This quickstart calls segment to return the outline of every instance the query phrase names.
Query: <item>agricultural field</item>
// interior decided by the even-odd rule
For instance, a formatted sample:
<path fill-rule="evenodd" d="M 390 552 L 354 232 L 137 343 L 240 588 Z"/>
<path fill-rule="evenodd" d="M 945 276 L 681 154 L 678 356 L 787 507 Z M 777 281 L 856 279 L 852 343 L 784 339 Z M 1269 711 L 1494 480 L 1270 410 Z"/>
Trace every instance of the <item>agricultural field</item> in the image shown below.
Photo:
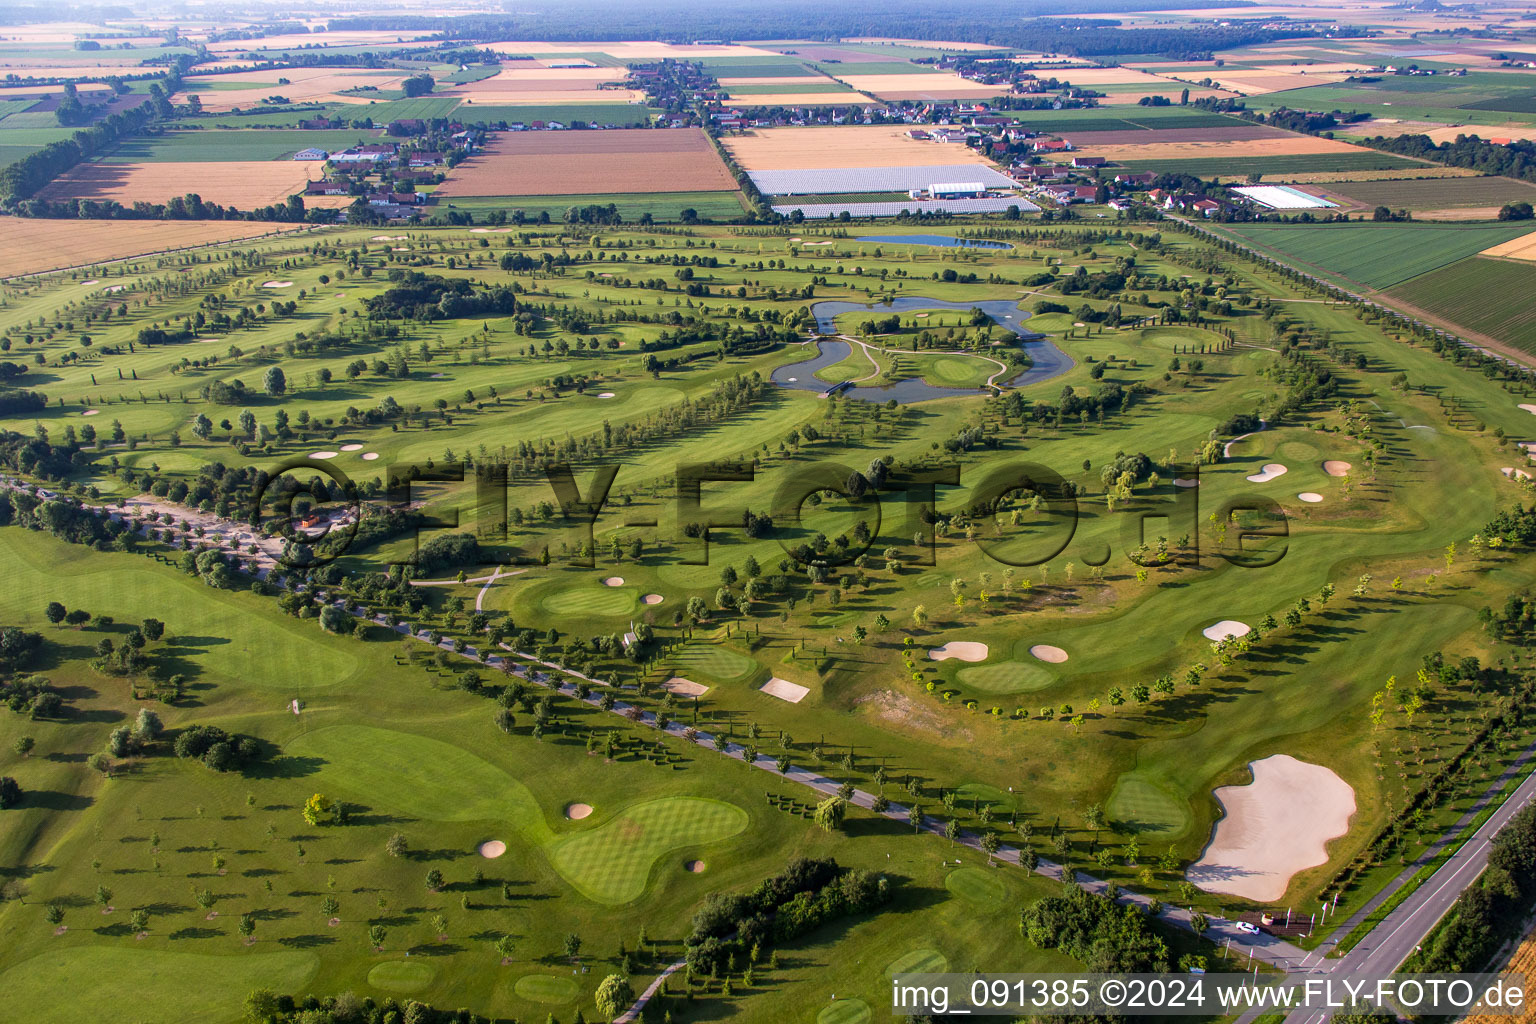
<path fill-rule="evenodd" d="M 456 167 L 435 193 L 439 197 L 527 195 L 580 195 L 609 193 L 620 183 L 626 192 L 734 191 L 738 186 L 704 135 L 696 128 L 633 131 L 514 133 L 500 135 L 482 151 Z"/>
<path fill-rule="evenodd" d="M 973 164 L 980 168 L 991 166 L 982 154 L 968 147 L 911 139 L 905 126 L 832 126 L 807 128 L 790 127 L 757 129 L 750 132 L 723 137 L 721 142 L 738 165 L 748 172 L 838 168 L 914 167 Z"/>
<path fill-rule="evenodd" d="M 398 89 L 406 74 L 359 69 L 300 68 L 242 70 L 225 75 L 187 77 L 185 93 L 176 97 L 178 102 L 185 102 L 187 95 L 198 94 L 203 109 L 215 113 L 261 105 L 269 96 L 280 95 L 296 103 L 318 102 L 357 105 L 369 103 L 370 93 L 362 90 L 371 89 L 376 99 L 378 93 Z"/>
<path fill-rule="evenodd" d="M 457 196 L 438 200 L 439 207 L 473 212 L 477 217 L 499 211 L 511 216 L 520 210 L 527 218 L 538 220 L 545 214 L 558 223 L 572 206 L 613 205 L 625 223 L 634 223 L 647 215 L 659 222 L 675 222 L 687 219 L 685 211 L 692 210 L 699 219 L 731 220 L 739 218 L 745 209 L 741 192 L 708 191 L 702 192 L 663 192 L 652 193 L 611 193 L 485 196 Z"/>
<path fill-rule="evenodd" d="M 252 129 L 239 131 L 182 131 L 132 139 L 113 149 L 102 161 L 109 164 L 173 162 L 246 162 L 288 159 L 298 151 L 313 148 L 334 152 L 379 139 L 381 134 L 375 130 L 293 131 Z"/>
<path fill-rule="evenodd" d="M 1284 182 L 1300 175 L 1381 170 L 1417 170 L 1431 165 L 1407 158 L 1365 150 L 1356 149 L 1304 155 L 1275 155 L 1247 157 L 1219 156 L 1191 159 L 1160 160 L 1129 156 L 1118 162 L 1133 172 L 1150 171 L 1156 173 L 1186 173 L 1205 179 L 1241 177 L 1251 173 L 1261 174 L 1266 180 Z"/>
<path fill-rule="evenodd" d="M 1489 176 L 1446 179 L 1422 179 L 1342 182 L 1329 187 L 1330 194 L 1364 207 L 1386 206 L 1394 210 L 1405 209 L 1413 212 L 1467 210 L 1491 219 L 1505 203 L 1536 201 L 1536 186 L 1511 178 Z"/>
<path fill-rule="evenodd" d="M 1197 138 L 1164 139 L 1167 132 L 1157 131 L 1144 133 L 1148 138 L 1124 139 L 1116 132 L 1117 141 L 1094 142 L 1089 134 L 1073 138 L 1074 151 L 1057 155 L 1057 159 L 1070 160 L 1074 155 L 1101 156 L 1111 161 L 1128 165 L 1165 164 L 1181 161 L 1196 167 L 1219 161 L 1232 162 L 1249 159 L 1256 169 L 1273 162 L 1294 160 L 1304 164 L 1303 155 L 1315 166 L 1324 167 L 1367 162 L 1381 158 L 1376 153 L 1338 140 L 1266 130 L 1261 134 L 1231 130 L 1239 137 L 1225 138 L 1228 132 L 1222 128 L 1176 130 L 1181 137 L 1192 132 Z"/>
<path fill-rule="evenodd" d="M 1516 224 L 1458 225 L 1353 223 L 1308 225 L 1227 225 L 1224 229 L 1263 250 L 1281 254 L 1296 264 L 1375 288 L 1389 288 L 1500 243 L 1527 234 L 1530 228 Z"/>
<path fill-rule="evenodd" d="M 93 221 L 55 221 L 8 217 L 4 223 L 6 243 L 0 251 L 0 277 L 8 278 L 137 257 L 148 253 L 181 251 L 238 239 L 253 238 L 300 229 L 298 225 L 242 221 L 119 221 L 106 223 Z"/>
<path fill-rule="evenodd" d="M 1536 353 L 1536 268 L 1530 262 L 1473 257 L 1405 281 L 1393 288 L 1389 294 L 1441 320 L 1524 353 Z"/>
<path fill-rule="evenodd" d="M 323 161 L 254 161 L 226 160 L 191 162 L 157 161 L 125 163 L 104 162 L 81 164 L 55 179 L 40 192 L 38 197 L 54 201 L 83 199 L 98 202 L 116 202 L 130 207 L 135 202 L 159 203 L 193 192 L 207 202 L 247 209 L 282 203 L 291 195 L 303 191 L 306 181 L 322 177 Z"/>
<path fill-rule="evenodd" d="M 642 105 L 605 103 L 571 104 L 560 102 L 524 105 L 468 104 L 456 108 L 455 115 L 471 123 L 497 124 L 502 122 L 528 124 L 536 120 L 557 121 L 567 125 L 578 123 L 600 125 L 607 127 L 636 127 L 648 124 L 659 111 Z"/>

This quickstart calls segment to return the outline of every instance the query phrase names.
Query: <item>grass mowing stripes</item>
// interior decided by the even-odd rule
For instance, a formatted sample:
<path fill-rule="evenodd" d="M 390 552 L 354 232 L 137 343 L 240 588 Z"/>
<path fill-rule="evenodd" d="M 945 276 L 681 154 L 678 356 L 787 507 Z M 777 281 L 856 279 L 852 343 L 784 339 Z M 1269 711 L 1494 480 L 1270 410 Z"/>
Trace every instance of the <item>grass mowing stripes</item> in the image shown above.
<path fill-rule="evenodd" d="M 1057 681 L 1054 673 L 1042 665 L 1011 661 L 994 664 L 971 666 L 959 670 L 956 677 L 960 683 L 983 694 L 1000 695 L 1033 691 L 1047 688 Z"/>
<path fill-rule="evenodd" d="M 188 1024 L 224 1024 L 231 1018 L 230 1006 L 208 998 L 206 979 L 213 974 L 233 992 L 262 987 L 284 992 L 300 991 L 314 976 L 321 962 L 314 952 L 294 950 L 217 955 L 132 948 L 131 944 L 119 948 L 98 943 L 42 954 L 0 973 L 0 981 L 10 1005 L 28 1008 L 24 1018 L 37 1024 L 71 1024 L 84 1020 L 174 1020 Z"/>
<path fill-rule="evenodd" d="M 1436 316 L 1473 331 L 1479 332 L 1526 352 L 1536 352 L 1536 265 L 1505 260 L 1473 257 L 1404 282 L 1389 293 Z"/>
<path fill-rule="evenodd" d="M 669 852 L 728 838 L 744 830 L 749 820 L 744 810 L 727 802 L 689 797 L 669 797 L 635 805 L 596 828 L 559 838 L 549 848 L 551 860 L 564 877 L 588 898 L 604 904 L 623 904 L 642 895 L 653 864 Z"/>
<path fill-rule="evenodd" d="M 596 585 L 585 588 L 574 587 L 550 592 L 541 600 L 541 606 L 550 613 L 563 616 L 615 616 L 624 615 L 634 610 L 636 598 L 634 592 L 622 588 Z"/>
<path fill-rule="evenodd" d="M 699 675 L 720 683 L 733 683 L 748 679 L 758 668 L 756 662 L 726 647 L 696 640 L 687 644 L 672 655 L 674 665 L 679 675 L 689 678 Z"/>
<path fill-rule="evenodd" d="M 1295 262 L 1336 274 L 1371 287 L 1388 288 L 1528 232 L 1528 227 L 1517 225 L 1470 224 L 1386 224 L 1352 223 L 1301 225 L 1253 224 L 1227 226 L 1229 231 Z"/>
<path fill-rule="evenodd" d="M 990 905 L 1006 896 L 1006 888 L 1001 880 L 986 869 L 977 867 L 963 867 L 949 873 L 945 878 L 945 888 L 952 893 L 970 902 L 983 905 Z"/>

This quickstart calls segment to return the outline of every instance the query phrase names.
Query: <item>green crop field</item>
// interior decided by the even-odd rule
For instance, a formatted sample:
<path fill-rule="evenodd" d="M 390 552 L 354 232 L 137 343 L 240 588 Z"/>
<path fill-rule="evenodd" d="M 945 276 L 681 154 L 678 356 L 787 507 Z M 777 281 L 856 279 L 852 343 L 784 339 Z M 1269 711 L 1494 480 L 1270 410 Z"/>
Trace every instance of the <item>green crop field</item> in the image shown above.
<path fill-rule="evenodd" d="M 377 130 L 293 131 L 263 129 L 232 131 L 182 131 L 132 139 L 119 145 L 105 158 L 105 162 L 119 163 L 138 162 L 254 161 L 287 159 L 300 150 L 316 148 L 331 152 L 340 151 L 354 145 L 378 140 L 381 134 Z"/>
<path fill-rule="evenodd" d="M 766 61 L 762 63 L 717 59 L 712 62 L 706 59 L 706 63 L 717 78 L 760 78 L 805 77 L 816 81 L 825 77 L 803 63 L 795 61 Z"/>
<path fill-rule="evenodd" d="M 1215 178 L 1241 178 L 1247 174 L 1258 173 L 1270 178 L 1294 174 L 1340 171 L 1391 170 L 1424 167 L 1424 163 L 1397 156 L 1366 151 L 1355 153 L 1336 153 L 1281 156 L 1143 160 L 1131 159 L 1118 160 L 1116 164 L 1132 172 L 1185 173 L 1209 180 Z"/>
<path fill-rule="evenodd" d="M 1526 233 L 1529 229 L 1516 224 L 1434 224 L 1426 222 L 1415 224 L 1275 225 L 1271 224 L 1229 225 L 1224 228 L 1259 247 L 1283 255 L 1304 266 L 1337 275 L 1371 287 L 1386 288 Z"/>
<path fill-rule="evenodd" d="M 1536 266 L 1518 261 L 1473 257 L 1404 282 L 1390 293 L 1435 316 L 1503 342 L 1524 352 L 1536 353 Z"/>
<path fill-rule="evenodd" d="M 1518 180 L 1504 177 L 1488 176 L 1330 183 L 1324 189 L 1356 202 L 1372 206 L 1383 205 L 1392 209 L 1429 210 L 1465 207 L 1496 206 L 1517 201 L 1536 202 L 1536 187 Z"/>
<path fill-rule="evenodd" d="M 735 85 L 726 87 L 729 94 L 734 98 L 776 93 L 791 94 L 826 92 L 853 92 L 851 88 L 837 81 L 818 76 L 803 83 L 774 83 L 758 85 Z"/>
<path fill-rule="evenodd" d="M 682 1024 L 876 1021 L 901 970 L 1069 972 L 1083 963 L 1020 937 L 1021 913 L 1062 884 L 985 852 L 988 836 L 1169 906 L 1145 927 L 1177 958 L 1220 952 L 1170 919 L 1191 905 L 1214 919 L 1337 899 L 1344 921 L 1467 809 L 1536 728 L 1501 712 L 1523 697 L 1528 658 L 1485 623 L 1536 582 L 1536 553 L 1521 539 L 1487 543 L 1494 517 L 1529 497 L 1503 473 L 1531 431 L 1531 378 L 1442 347 L 1170 222 L 986 218 L 931 226 L 1010 243 L 998 251 L 897 244 L 902 225 L 676 223 L 742 209 L 733 193 L 490 197 L 427 208 L 475 215 L 473 226 L 335 225 L 0 282 L 0 336 L 11 364 L 0 441 L 5 472 L 71 500 L 0 488 L 0 771 L 20 792 L 0 813 L 0 981 L 16 1019 L 241 1021 L 253 988 L 329 1006 L 283 1024 L 343 1024 L 329 1000 L 416 1001 L 499 1020 L 598 1020 L 598 985 L 619 974 L 639 993 L 680 960 L 649 1016 Z M 1468 257 L 1529 224 L 1211 224 L 1211 230 L 1516 342 L 1536 325 L 1536 266 Z M 1251 761 L 1284 754 L 1337 775 L 1356 808 L 1321 864 L 1280 864 L 1274 896 L 1189 881 L 1222 818 L 1212 790 L 1249 781 Z M 826 897 L 826 919 L 792 935 L 773 924 L 716 962 L 692 930 L 703 906 L 729 914 L 798 856 L 884 877 L 868 906 Z M 283 543 L 287 514 L 341 511 L 327 478 L 357 482 L 362 520 L 355 542 Z M 851 336 L 878 318 L 882 333 L 840 363 L 806 339 L 826 315 Z M 1370 851 L 1410 798 L 1443 785 L 1388 856 Z M 568 207 L 613 202 L 624 224 L 563 224 Z M 1041 301 L 1066 309 L 1027 320 L 1044 337 L 1022 345 L 1006 324 Z M 951 474 L 931 498 L 901 494 L 908 472 Z M 1034 371 L 998 394 L 976 384 L 1026 361 Z M 822 397 L 825 381 L 872 374 L 872 390 Z M 118 510 L 148 535 L 77 510 L 73 501 Z M 199 726 L 241 737 L 191 757 Z M 1213 642 L 1207 631 L 1228 618 L 1252 627 L 1240 641 Z M 707 688 L 696 697 L 664 686 L 675 675 Z M 94 221 L 104 239 L 141 221 Z"/>

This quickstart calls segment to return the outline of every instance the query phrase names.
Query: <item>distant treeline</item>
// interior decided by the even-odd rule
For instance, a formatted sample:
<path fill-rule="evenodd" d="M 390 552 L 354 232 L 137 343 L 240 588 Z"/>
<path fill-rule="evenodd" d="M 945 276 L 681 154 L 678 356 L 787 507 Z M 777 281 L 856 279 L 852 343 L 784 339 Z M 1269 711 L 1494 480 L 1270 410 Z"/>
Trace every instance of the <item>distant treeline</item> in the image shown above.
<path fill-rule="evenodd" d="M 1254 24 L 1203 25 L 1189 28 L 1119 29 L 1113 20 L 1061 20 L 1067 15 L 1177 9 L 1184 0 L 1092 0 L 1087 5 L 1066 0 L 943 2 L 901 14 L 871 0 L 835 5 L 796 0 L 771 6 L 733 7 L 639 3 L 618 7 L 577 2 L 530 17 L 486 15 L 452 16 L 377 15 L 334 19 L 330 29 L 432 32 L 451 39 L 607 40 L 642 39 L 834 38 L 867 35 L 978 42 L 1005 48 L 1083 55 L 1156 54 L 1182 59 L 1207 56 L 1216 50 L 1316 34 L 1306 27 L 1273 29 Z M 1249 0 L 1213 0 L 1207 7 L 1225 9 L 1251 7 Z M 1334 30 L 1335 35 L 1357 34 L 1348 27 Z"/>

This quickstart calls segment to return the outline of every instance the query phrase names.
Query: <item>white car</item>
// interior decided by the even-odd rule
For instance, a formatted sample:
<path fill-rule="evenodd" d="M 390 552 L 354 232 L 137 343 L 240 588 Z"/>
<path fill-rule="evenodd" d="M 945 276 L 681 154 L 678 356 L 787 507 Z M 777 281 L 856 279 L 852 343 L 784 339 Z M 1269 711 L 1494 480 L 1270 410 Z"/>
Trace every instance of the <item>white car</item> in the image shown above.
<path fill-rule="evenodd" d="M 1235 922 L 1235 927 L 1239 930 L 1246 933 L 1256 935 L 1263 933 L 1260 927 L 1249 922 L 1241 921 Z"/>

